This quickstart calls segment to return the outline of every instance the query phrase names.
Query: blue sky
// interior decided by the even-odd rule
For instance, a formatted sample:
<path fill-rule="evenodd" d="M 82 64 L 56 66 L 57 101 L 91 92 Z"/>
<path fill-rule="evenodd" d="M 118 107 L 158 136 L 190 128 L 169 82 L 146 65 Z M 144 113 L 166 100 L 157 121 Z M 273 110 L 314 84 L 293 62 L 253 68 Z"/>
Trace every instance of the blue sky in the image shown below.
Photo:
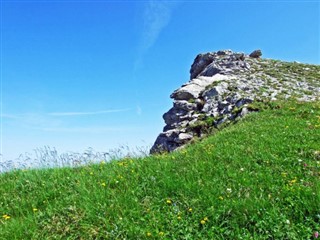
<path fill-rule="evenodd" d="M 2 0 L 1 5 L 1 144 L 2 161 L 18 157 L 22 153 L 44 146 L 56 147 L 59 152 L 72 151 L 81 152 L 90 147 L 98 151 L 104 151 L 124 145 L 132 147 L 139 146 L 151 146 L 164 126 L 162 115 L 173 105 L 169 95 L 182 84 L 189 80 L 190 66 L 198 53 L 228 49 L 248 53 L 256 49 L 262 49 L 263 57 L 316 64 L 320 64 L 319 41 L 319 1 L 155 1 L 45 1 L 18 1 Z"/>

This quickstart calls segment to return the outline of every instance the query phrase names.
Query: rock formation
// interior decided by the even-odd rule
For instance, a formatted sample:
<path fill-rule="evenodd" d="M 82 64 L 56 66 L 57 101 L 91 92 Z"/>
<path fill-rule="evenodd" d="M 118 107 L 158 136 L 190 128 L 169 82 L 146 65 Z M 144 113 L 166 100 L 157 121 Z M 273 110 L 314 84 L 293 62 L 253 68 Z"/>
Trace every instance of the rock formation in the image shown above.
<path fill-rule="evenodd" d="M 260 50 L 255 50 L 249 55 L 242 53 L 237 53 L 230 50 L 223 50 L 216 52 L 211 52 L 197 55 L 191 67 L 189 82 L 183 85 L 172 93 L 170 97 L 174 99 L 173 106 L 163 117 L 166 125 L 156 140 L 150 151 L 152 153 L 169 152 L 183 146 L 195 137 L 199 137 L 203 136 L 208 128 L 217 128 L 222 124 L 236 120 L 257 109 L 250 108 L 250 104 L 255 101 L 261 101 L 283 99 L 294 97 L 301 101 L 309 101 L 320 100 L 320 66 L 294 63 L 288 63 L 275 60 L 265 59 L 259 58 L 262 54 Z"/>

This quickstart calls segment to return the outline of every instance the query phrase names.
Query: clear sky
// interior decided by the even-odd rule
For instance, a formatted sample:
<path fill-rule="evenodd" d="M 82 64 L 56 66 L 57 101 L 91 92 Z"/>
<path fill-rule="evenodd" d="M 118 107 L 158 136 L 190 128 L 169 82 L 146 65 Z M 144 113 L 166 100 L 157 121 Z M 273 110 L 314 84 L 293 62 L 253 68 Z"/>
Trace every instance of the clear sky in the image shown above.
<path fill-rule="evenodd" d="M 269 1 L 115 1 L 40 0 L 36 1 L 20 0 L 1 0 L 1 146 L 2 160 L 14 159 L 22 153 L 44 146 L 54 147 L 60 152 L 70 151 L 81 152 L 90 147 L 98 151 L 104 151 L 124 145 L 131 146 L 151 146 L 164 126 L 162 115 L 173 105 L 169 95 L 189 79 L 190 66 L 198 53 L 228 49 L 248 53 L 256 49 L 262 49 L 263 57 L 316 64 L 320 64 L 319 41 L 319 1 L 283 1 L 279 0 Z"/>

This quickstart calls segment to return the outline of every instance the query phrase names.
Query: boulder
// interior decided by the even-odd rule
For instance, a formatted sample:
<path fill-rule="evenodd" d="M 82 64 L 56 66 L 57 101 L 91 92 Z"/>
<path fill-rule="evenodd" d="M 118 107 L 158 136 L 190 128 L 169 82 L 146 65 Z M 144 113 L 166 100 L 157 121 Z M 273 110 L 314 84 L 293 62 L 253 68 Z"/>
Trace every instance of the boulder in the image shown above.
<path fill-rule="evenodd" d="M 254 58 L 260 58 L 262 55 L 262 51 L 258 49 L 259 50 L 255 50 L 251 53 L 250 53 L 249 57 Z"/>
<path fill-rule="evenodd" d="M 199 97 L 199 95 L 203 89 L 204 88 L 196 84 L 188 84 L 190 85 L 186 85 L 178 89 L 171 94 L 170 97 L 176 100 L 185 100 L 187 101 L 191 99 L 195 99 Z"/>
<path fill-rule="evenodd" d="M 178 138 L 176 140 L 177 143 L 185 143 L 189 141 L 193 138 L 193 135 L 192 134 L 184 133 L 180 133 L 178 136 Z"/>

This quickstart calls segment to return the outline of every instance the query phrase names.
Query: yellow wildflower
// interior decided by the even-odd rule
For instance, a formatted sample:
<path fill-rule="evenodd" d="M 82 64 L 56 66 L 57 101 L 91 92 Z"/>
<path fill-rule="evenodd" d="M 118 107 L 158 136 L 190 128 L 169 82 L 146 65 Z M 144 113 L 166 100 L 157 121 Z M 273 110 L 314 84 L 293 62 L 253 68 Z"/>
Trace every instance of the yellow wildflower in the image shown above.
<path fill-rule="evenodd" d="M 219 199 L 221 200 L 225 199 L 221 196 L 219 196 Z"/>
<path fill-rule="evenodd" d="M 167 199 L 166 202 L 168 204 L 172 204 L 172 201 L 169 199 Z"/>
<path fill-rule="evenodd" d="M 101 183 L 101 186 L 106 187 L 106 183 L 102 182 L 104 183 Z"/>
<path fill-rule="evenodd" d="M 201 220 L 200 222 L 203 226 L 206 222 L 205 220 Z"/>
<path fill-rule="evenodd" d="M 37 208 L 33 208 L 33 212 L 37 212 L 39 210 Z"/>
<path fill-rule="evenodd" d="M 297 182 L 297 178 L 292 179 L 294 180 L 289 181 L 290 186 L 291 185 Z"/>
<path fill-rule="evenodd" d="M 208 221 L 208 217 L 206 217 L 202 220 L 207 221 Z"/>
<path fill-rule="evenodd" d="M 188 210 L 189 212 L 193 212 L 191 211 L 194 209 L 190 208 Z"/>
<path fill-rule="evenodd" d="M 9 215 L 6 214 L 2 216 L 5 220 L 7 220 L 11 218 Z"/>
<path fill-rule="evenodd" d="M 149 232 L 148 231 L 146 235 L 148 236 L 146 237 L 151 237 L 153 235 Z"/>

